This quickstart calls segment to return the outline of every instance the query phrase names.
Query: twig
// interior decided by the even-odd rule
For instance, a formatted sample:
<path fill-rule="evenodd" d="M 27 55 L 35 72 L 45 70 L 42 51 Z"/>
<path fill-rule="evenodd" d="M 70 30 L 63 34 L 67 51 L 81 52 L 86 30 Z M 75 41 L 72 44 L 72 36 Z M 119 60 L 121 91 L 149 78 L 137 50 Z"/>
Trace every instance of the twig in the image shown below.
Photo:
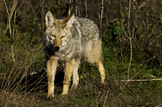
<path fill-rule="evenodd" d="M 79 1 L 75 0 L 75 16 L 78 16 L 78 6 L 77 2 Z"/>
<path fill-rule="evenodd" d="M 139 8 L 139 9 L 147 5 L 147 2 L 149 2 L 149 0 L 144 1 L 138 8 Z"/>
<path fill-rule="evenodd" d="M 83 0 L 85 1 L 85 9 L 86 17 L 85 15 L 86 19 L 88 17 L 87 8 L 87 0 Z"/>
<path fill-rule="evenodd" d="M 105 95 L 105 99 L 103 105 L 103 107 L 105 107 L 105 105 L 107 98 L 109 91 L 108 89 L 106 96 Z"/>
<path fill-rule="evenodd" d="M 68 12 L 68 16 L 72 15 L 71 14 L 71 0 L 69 0 L 69 5 L 68 3 L 69 7 Z"/>
<path fill-rule="evenodd" d="M 129 22 L 130 24 L 130 16 L 131 4 L 131 0 L 129 0 L 129 8 L 128 21 L 128 35 L 126 35 L 130 42 L 130 50 L 131 48 L 130 59 L 128 69 L 128 80 L 129 78 L 129 74 L 131 65 L 132 57 L 132 39 L 130 29 Z"/>
<path fill-rule="evenodd" d="M 103 14 L 103 7 L 104 9 L 103 4 L 104 0 L 102 0 L 101 3 L 101 7 L 100 20 L 100 31 L 101 33 L 102 26 Z M 100 36 L 101 36 L 101 35 L 100 34 Z"/>
<path fill-rule="evenodd" d="M 159 78 L 155 79 L 139 79 L 127 80 L 120 80 L 123 82 L 128 82 L 141 81 L 141 82 L 144 81 L 161 81 L 162 79 L 162 78 Z"/>
<path fill-rule="evenodd" d="M 100 90 L 96 99 L 96 106 L 97 104 L 98 106 L 97 101 L 100 95 Z"/>

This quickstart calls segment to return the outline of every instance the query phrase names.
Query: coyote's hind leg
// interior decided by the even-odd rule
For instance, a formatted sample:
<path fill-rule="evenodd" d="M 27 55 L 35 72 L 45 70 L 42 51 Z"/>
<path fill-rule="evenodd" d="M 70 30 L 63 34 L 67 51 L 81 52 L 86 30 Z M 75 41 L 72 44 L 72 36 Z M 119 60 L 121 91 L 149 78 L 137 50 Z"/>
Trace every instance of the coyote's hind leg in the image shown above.
<path fill-rule="evenodd" d="M 101 78 L 101 84 L 104 84 L 105 82 L 106 77 L 105 76 L 105 71 L 102 60 L 102 56 L 101 56 L 98 62 L 98 68 Z"/>

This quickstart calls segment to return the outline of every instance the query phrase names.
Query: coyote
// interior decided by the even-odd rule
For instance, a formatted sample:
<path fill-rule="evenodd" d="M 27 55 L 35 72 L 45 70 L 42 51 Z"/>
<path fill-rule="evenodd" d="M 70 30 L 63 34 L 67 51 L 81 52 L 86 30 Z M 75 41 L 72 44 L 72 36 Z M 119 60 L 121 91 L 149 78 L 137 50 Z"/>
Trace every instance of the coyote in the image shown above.
<path fill-rule="evenodd" d="M 93 21 L 83 18 L 79 18 L 74 16 L 74 14 L 71 16 L 66 18 L 58 19 L 55 18 L 50 11 L 48 11 L 45 16 L 46 32 L 45 30 L 44 36 L 44 40 L 45 52 L 47 60 L 47 68 L 48 88 L 48 93 L 47 97 L 49 100 L 54 98 L 54 83 L 57 65 L 58 60 L 59 61 L 65 61 L 66 64 L 65 69 L 65 74 L 63 84 L 63 90 L 62 95 L 64 95 L 68 94 L 68 93 L 71 77 L 73 74 L 73 83 L 71 87 L 73 89 L 77 87 L 79 83 L 78 69 L 80 62 L 81 58 L 85 58 L 89 63 L 97 67 L 99 71 L 101 78 L 101 83 L 104 84 L 105 78 L 105 70 L 103 65 L 102 42 L 100 37 L 99 36 L 99 30 L 97 26 Z"/>

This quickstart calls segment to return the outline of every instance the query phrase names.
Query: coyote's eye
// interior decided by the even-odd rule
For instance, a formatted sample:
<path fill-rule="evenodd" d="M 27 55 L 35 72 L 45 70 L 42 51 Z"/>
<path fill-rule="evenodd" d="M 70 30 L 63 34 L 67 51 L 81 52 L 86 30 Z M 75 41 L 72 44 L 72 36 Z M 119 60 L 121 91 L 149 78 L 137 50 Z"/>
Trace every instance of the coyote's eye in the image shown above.
<path fill-rule="evenodd" d="M 66 37 L 64 36 L 60 37 L 62 38 Z"/>
<path fill-rule="evenodd" d="M 51 35 L 54 37 L 55 39 L 55 35 Z"/>

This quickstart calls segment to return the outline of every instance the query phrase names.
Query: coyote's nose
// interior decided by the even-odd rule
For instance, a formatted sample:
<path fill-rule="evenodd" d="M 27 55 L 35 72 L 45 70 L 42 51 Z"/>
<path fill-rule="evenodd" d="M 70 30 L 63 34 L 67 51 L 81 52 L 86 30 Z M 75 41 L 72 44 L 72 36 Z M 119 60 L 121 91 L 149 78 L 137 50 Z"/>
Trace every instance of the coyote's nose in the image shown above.
<path fill-rule="evenodd" d="M 58 46 L 56 46 L 55 49 L 57 51 L 61 48 Z"/>

